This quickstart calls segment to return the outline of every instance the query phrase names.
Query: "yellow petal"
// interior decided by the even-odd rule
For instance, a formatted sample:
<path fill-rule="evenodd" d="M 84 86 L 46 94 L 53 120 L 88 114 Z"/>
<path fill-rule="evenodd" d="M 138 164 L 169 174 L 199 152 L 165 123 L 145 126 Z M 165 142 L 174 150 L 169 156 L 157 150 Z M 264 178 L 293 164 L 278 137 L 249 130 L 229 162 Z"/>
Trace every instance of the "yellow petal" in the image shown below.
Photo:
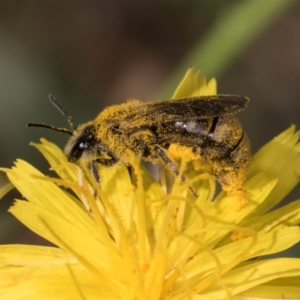
<path fill-rule="evenodd" d="M 0 261 L 1 267 L 5 266 L 35 266 L 58 265 L 73 264 L 77 263 L 77 259 L 73 256 L 67 252 L 63 250 L 58 248 L 42 246 L 22 245 L 0 245 L 0 249 L 1 253 Z"/>
<path fill-rule="evenodd" d="M 265 214 L 250 221 L 245 224 L 248 228 L 257 231 L 261 230 L 266 232 L 272 230 L 274 230 L 288 226 L 300 224 L 300 200 L 298 200 L 290 203 L 270 212 Z"/>
<path fill-rule="evenodd" d="M 271 285 L 272 282 L 260 285 L 243 292 L 241 296 L 236 298 L 238 300 L 265 300 L 276 299 L 295 300 L 299 300 L 300 290 L 300 284 L 299 277 L 297 282 L 292 285 L 284 284 L 280 282 L 285 278 L 280 278 L 282 279 L 276 281 L 276 285 Z M 291 280 L 295 277 L 291 277 Z"/>
<path fill-rule="evenodd" d="M 37 297 L 37 299 L 77 299 L 84 296 L 89 299 L 96 299 L 97 295 L 101 295 L 105 300 L 104 296 L 113 296 L 114 292 L 110 291 L 102 286 L 100 281 L 81 265 L 74 256 L 61 249 L 50 247 L 18 245 L 0 246 L 1 257 L 0 260 L 0 283 L 1 281 L 0 296 L 1 299 L 30 299 L 30 297 Z"/>
<path fill-rule="evenodd" d="M 184 77 L 173 94 L 172 99 L 184 98 L 191 97 L 209 95 L 215 95 L 217 89 L 216 85 L 216 81 L 213 77 L 207 84 L 207 80 L 205 76 L 200 76 L 200 70 L 194 71 L 194 69 L 193 68 L 189 68 Z"/>
<path fill-rule="evenodd" d="M 300 165 L 300 155 L 299 132 L 295 132 L 295 126 L 291 126 L 291 127 L 272 140 L 259 150 L 253 157 L 248 176 L 250 177 L 261 171 L 265 171 L 275 178 L 278 178 L 278 182 L 276 186 L 262 205 L 258 207 L 257 214 L 260 214 L 269 210 L 277 204 L 299 183 Z"/>
<path fill-rule="evenodd" d="M 3 169 L 0 169 L 0 199 L 2 199 L 10 190 L 14 188 L 14 187 L 8 179 Z"/>
<path fill-rule="evenodd" d="M 237 268 L 229 272 L 222 277 L 221 283 L 227 290 L 223 290 L 217 283 L 209 289 L 205 295 L 214 299 L 224 299 L 228 296 L 228 292 L 232 295 L 243 294 L 243 292 L 251 288 L 278 278 L 285 277 L 291 277 L 300 275 L 300 260 L 295 258 L 277 258 L 279 259 L 264 260 L 249 264 L 243 267 Z"/>
<path fill-rule="evenodd" d="M 300 241 L 300 232 L 297 226 L 282 229 L 275 232 L 260 234 L 255 234 L 247 238 L 226 245 L 211 251 L 203 251 L 193 257 L 189 260 L 184 272 L 185 280 L 194 277 L 192 280 L 195 282 L 201 282 L 202 278 L 214 273 L 219 268 L 220 272 L 226 269 L 226 265 L 231 265 L 231 268 L 242 262 L 252 258 L 275 253 L 285 250 L 294 245 Z M 201 265 L 201 272 L 199 269 L 199 265 Z"/>
<path fill-rule="evenodd" d="M 41 152 L 48 162 L 53 169 L 62 179 L 70 179 L 76 181 L 77 179 L 77 172 L 76 167 L 74 164 L 68 163 L 67 159 L 65 155 L 59 147 L 52 143 L 42 138 L 40 139 L 41 143 L 37 144 L 38 143 L 29 143 L 36 148 Z"/>

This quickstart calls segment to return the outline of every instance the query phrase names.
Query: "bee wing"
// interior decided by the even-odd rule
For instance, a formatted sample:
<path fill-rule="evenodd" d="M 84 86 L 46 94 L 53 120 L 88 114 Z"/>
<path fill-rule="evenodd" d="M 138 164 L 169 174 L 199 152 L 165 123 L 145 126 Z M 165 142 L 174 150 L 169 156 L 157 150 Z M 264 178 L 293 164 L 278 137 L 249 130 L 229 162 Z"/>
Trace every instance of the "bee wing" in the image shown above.
<path fill-rule="evenodd" d="M 167 101 L 153 102 L 153 104 L 149 106 L 148 111 L 149 114 L 156 113 L 169 114 L 175 116 L 187 116 L 193 118 L 210 118 L 218 116 L 225 114 L 233 114 L 245 108 L 249 100 L 248 98 L 242 96 L 228 95 L 216 95 L 212 96 L 203 96 L 187 98 L 176 99 Z"/>
<path fill-rule="evenodd" d="M 182 120 L 186 119 L 191 120 L 198 120 L 217 117 L 226 114 L 234 114 L 246 107 L 249 100 L 247 97 L 232 95 L 219 95 L 203 96 L 177 99 L 162 101 L 142 103 L 133 109 L 120 124 L 120 127 L 126 129 L 143 127 L 143 124 L 152 125 L 174 120 Z"/>

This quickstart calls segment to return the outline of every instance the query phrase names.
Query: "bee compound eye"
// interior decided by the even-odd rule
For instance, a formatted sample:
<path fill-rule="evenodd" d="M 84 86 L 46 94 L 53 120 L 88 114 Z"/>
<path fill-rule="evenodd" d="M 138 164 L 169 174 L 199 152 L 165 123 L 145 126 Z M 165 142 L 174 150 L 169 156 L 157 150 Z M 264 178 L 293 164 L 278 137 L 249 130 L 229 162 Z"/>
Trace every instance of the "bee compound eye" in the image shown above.
<path fill-rule="evenodd" d="M 86 141 L 82 141 L 80 142 L 79 142 L 72 147 L 71 150 L 68 155 L 68 160 L 72 162 L 75 162 L 80 159 L 84 152 L 88 149 L 89 145 Z"/>
<path fill-rule="evenodd" d="M 78 149 L 84 150 L 88 148 L 88 143 L 86 142 L 80 142 L 78 146 L 80 148 Z"/>

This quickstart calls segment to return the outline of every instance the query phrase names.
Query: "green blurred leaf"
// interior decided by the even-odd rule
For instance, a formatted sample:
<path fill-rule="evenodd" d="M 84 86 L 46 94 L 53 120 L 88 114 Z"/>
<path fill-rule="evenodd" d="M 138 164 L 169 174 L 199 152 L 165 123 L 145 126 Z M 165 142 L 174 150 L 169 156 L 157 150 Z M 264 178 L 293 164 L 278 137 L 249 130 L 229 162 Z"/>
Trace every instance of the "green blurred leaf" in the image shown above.
<path fill-rule="evenodd" d="M 253 40 L 263 33 L 270 25 L 276 21 L 297 1 L 293 0 L 245 0 L 238 2 L 220 16 L 215 23 L 207 33 L 205 37 L 200 40 L 191 51 L 176 68 L 172 74 L 171 78 L 164 84 L 163 88 L 159 94 L 160 99 L 170 98 L 172 92 L 189 66 L 192 66 L 200 69 L 202 74 L 206 74 L 208 78 L 219 76 L 224 73 L 233 62 L 236 61 Z"/>

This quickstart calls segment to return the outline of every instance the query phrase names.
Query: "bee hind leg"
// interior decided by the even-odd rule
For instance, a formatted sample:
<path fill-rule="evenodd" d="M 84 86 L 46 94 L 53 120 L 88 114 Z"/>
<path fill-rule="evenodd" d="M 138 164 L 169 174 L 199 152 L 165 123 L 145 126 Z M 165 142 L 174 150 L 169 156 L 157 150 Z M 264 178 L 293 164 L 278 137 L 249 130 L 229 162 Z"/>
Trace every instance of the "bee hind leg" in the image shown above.
<path fill-rule="evenodd" d="M 163 149 L 158 146 L 155 146 L 155 150 L 158 155 L 166 166 L 177 176 L 179 175 L 179 171 L 176 163 L 173 162 L 168 156 Z M 196 193 L 192 187 L 188 187 L 195 198 L 198 198 L 198 194 Z M 187 180 L 185 176 L 182 176 L 181 178 L 182 182 L 187 182 Z"/>

